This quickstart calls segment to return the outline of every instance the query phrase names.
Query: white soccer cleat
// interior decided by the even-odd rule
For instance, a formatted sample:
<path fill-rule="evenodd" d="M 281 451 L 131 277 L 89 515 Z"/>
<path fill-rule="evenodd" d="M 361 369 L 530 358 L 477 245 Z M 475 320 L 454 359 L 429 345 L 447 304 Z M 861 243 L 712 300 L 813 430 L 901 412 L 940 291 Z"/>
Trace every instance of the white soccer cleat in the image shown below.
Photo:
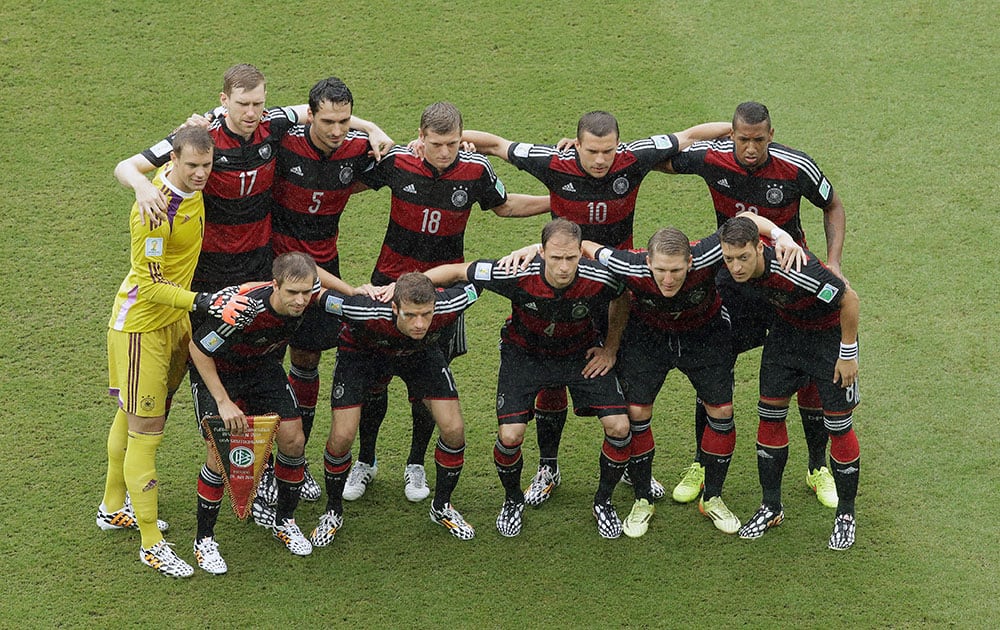
<path fill-rule="evenodd" d="M 322 489 L 317 481 L 310 472 L 308 462 L 304 467 L 304 478 L 300 488 L 300 498 L 305 501 L 314 502 L 319 500 L 322 496 Z"/>
<path fill-rule="evenodd" d="M 215 575 L 221 575 L 226 573 L 228 569 L 227 565 L 225 561 L 218 550 L 218 544 L 213 537 L 204 537 L 194 542 L 193 549 L 196 560 L 199 567 L 208 573 Z"/>
<path fill-rule="evenodd" d="M 549 465 L 540 465 L 536 474 L 528 488 L 524 492 L 525 503 L 534 507 L 538 507 L 550 498 L 553 491 L 561 483 L 561 475 L 557 464 L 554 470 Z"/>
<path fill-rule="evenodd" d="M 276 525 L 273 529 L 273 535 L 277 540 L 281 541 L 292 554 L 300 556 L 306 556 L 312 554 L 312 545 L 309 540 L 301 532 L 294 519 L 284 519 L 280 525 Z"/>
<path fill-rule="evenodd" d="M 343 527 L 343 515 L 330 510 L 321 515 L 318 525 L 311 533 L 310 540 L 314 547 L 324 547 L 332 543 L 336 534 Z"/>
<path fill-rule="evenodd" d="M 445 527 L 452 535 L 461 540 L 470 540 L 474 537 L 475 533 L 474 529 L 471 524 L 467 523 L 459 512 L 453 507 L 451 503 L 447 503 L 442 510 L 438 510 L 431 506 L 430 511 L 430 516 L 431 520 Z"/>
<path fill-rule="evenodd" d="M 429 496 L 430 492 L 427 482 L 425 469 L 423 465 L 415 464 L 409 464 L 405 467 L 404 478 L 405 485 L 404 492 L 407 499 L 412 502 L 419 502 L 425 499 Z"/>
<path fill-rule="evenodd" d="M 126 494 L 126 499 L 122 508 L 114 512 L 109 512 L 102 501 L 97 512 L 96 523 L 99 528 L 106 531 L 110 530 L 125 529 L 129 529 L 138 530 L 138 523 L 128 496 Z M 157 519 L 157 527 L 160 532 L 166 532 L 169 528 L 169 524 L 165 521 Z"/>
<path fill-rule="evenodd" d="M 353 501 L 359 499 L 365 494 L 367 487 L 374 479 L 378 470 L 377 461 L 372 465 L 357 460 L 352 466 L 347 478 L 342 495 L 343 500 Z"/>
<path fill-rule="evenodd" d="M 140 548 L 139 557 L 142 563 L 155 569 L 165 576 L 177 578 L 187 578 L 193 575 L 194 569 L 176 555 L 172 548 L 164 539 L 148 549 Z"/>

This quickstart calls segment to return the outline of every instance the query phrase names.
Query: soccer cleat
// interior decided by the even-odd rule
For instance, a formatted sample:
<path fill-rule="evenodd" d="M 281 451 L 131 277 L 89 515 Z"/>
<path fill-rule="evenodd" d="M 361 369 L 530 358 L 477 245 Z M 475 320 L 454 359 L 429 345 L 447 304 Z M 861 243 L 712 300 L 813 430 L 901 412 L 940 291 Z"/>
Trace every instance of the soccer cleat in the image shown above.
<path fill-rule="evenodd" d="M 655 511 L 655 506 L 645 499 L 640 499 L 635 501 L 632 509 L 622 524 L 622 531 L 628 536 L 632 538 L 638 538 L 642 536 L 647 532 L 649 523 Z"/>
<path fill-rule="evenodd" d="M 621 521 L 610 499 L 593 504 L 593 513 L 597 522 L 598 533 L 605 539 L 616 539 L 622 534 L 623 526 Z"/>
<path fill-rule="evenodd" d="M 823 466 L 814 471 L 807 472 L 806 479 L 806 483 L 816 494 L 817 498 L 822 505 L 832 508 L 836 508 L 838 504 L 838 498 L 835 481 L 830 471 L 826 466 Z"/>
<path fill-rule="evenodd" d="M 366 491 L 367 487 L 374 479 L 378 470 L 377 461 L 372 465 L 357 460 L 353 465 L 348 475 L 342 495 L 343 499 L 353 501 L 362 497 Z"/>
<path fill-rule="evenodd" d="M 305 501 L 316 502 L 322 497 L 322 490 L 316 479 L 312 476 L 307 462 L 304 467 L 304 478 L 300 488 L 300 498 Z"/>
<path fill-rule="evenodd" d="M 741 524 L 738 518 L 725 504 L 720 496 L 710 498 L 706 501 L 703 499 L 699 501 L 699 511 L 711 520 L 717 529 L 727 534 L 734 534 L 740 529 Z"/>
<path fill-rule="evenodd" d="M 103 502 L 100 505 L 97 512 L 96 523 L 99 528 L 106 531 L 110 530 L 125 529 L 129 529 L 138 530 L 138 522 L 134 514 L 133 508 L 127 496 L 126 501 L 122 508 L 114 512 L 108 512 Z M 169 528 L 169 524 L 165 521 L 157 519 L 157 527 L 160 532 L 166 532 Z"/>
<path fill-rule="evenodd" d="M 256 497 L 264 502 L 267 506 L 274 506 L 277 502 L 277 484 L 274 472 L 273 465 L 268 464 L 263 470 L 257 490 Z"/>
<path fill-rule="evenodd" d="M 327 546 L 333 541 L 336 534 L 343 525 L 343 514 L 337 514 L 334 510 L 329 510 L 321 515 L 317 527 L 311 532 L 310 541 L 314 547 L 323 547 Z"/>
<path fill-rule="evenodd" d="M 310 555 L 312 551 L 312 545 L 309 540 L 304 536 L 293 518 L 283 519 L 281 525 L 275 525 L 273 529 L 273 536 L 278 540 L 285 544 L 286 548 L 295 555 L 302 556 Z"/>
<path fill-rule="evenodd" d="M 155 569 L 165 576 L 177 578 L 187 578 L 193 575 L 195 569 L 176 555 L 172 548 L 164 539 L 148 549 L 140 548 L 139 557 L 142 563 Z"/>
<path fill-rule="evenodd" d="M 275 508 L 269 505 L 258 496 L 253 502 L 251 506 L 251 514 L 254 522 L 259 526 L 273 529 L 276 517 L 276 512 Z"/>
<path fill-rule="evenodd" d="M 506 499 L 503 504 L 496 521 L 496 526 L 499 533 L 505 537 L 513 537 L 518 535 L 522 528 L 525 503 L 515 501 L 510 499 Z"/>
<path fill-rule="evenodd" d="M 833 530 L 828 544 L 828 548 L 834 550 L 844 550 L 848 549 L 854 544 L 856 529 L 856 522 L 853 514 L 841 514 L 836 517 Z"/>
<path fill-rule="evenodd" d="M 561 477 L 558 465 L 556 466 L 554 472 L 549 465 L 540 465 L 536 474 L 528 488 L 524 492 L 525 503 L 534 507 L 538 507 L 543 503 L 550 498 L 552 492 L 560 483 Z"/>
<path fill-rule="evenodd" d="M 446 503 L 442 510 L 437 510 L 432 505 L 429 512 L 431 520 L 447 528 L 452 535 L 461 540 L 470 540 L 474 537 L 475 533 L 474 529 L 450 503 Z"/>
<path fill-rule="evenodd" d="M 225 574 L 228 568 L 226 563 L 219 552 L 217 543 L 213 537 L 204 537 L 194 542 L 193 549 L 198 566 L 203 570 L 210 574 L 217 575 Z"/>
<path fill-rule="evenodd" d="M 685 471 L 681 480 L 674 489 L 672 494 L 673 500 L 679 503 L 689 503 L 698 498 L 704 485 L 705 473 L 705 469 L 703 465 L 698 462 L 693 462 Z"/>
<path fill-rule="evenodd" d="M 426 472 L 423 465 L 415 464 L 409 464 L 405 466 L 404 479 L 405 484 L 404 493 L 407 499 L 412 502 L 419 502 L 427 498 L 430 494 L 430 490 L 427 484 Z"/>
<path fill-rule="evenodd" d="M 650 492 L 651 499 L 654 501 L 658 501 L 664 497 L 666 493 L 665 487 L 653 477 L 651 477 Z M 633 484 L 627 470 L 623 474 L 621 481 L 626 485 L 632 486 Z"/>
<path fill-rule="evenodd" d="M 784 515 L 781 506 L 776 509 L 772 507 L 762 504 L 755 514 L 738 530 L 739 537 L 743 539 L 755 539 L 761 537 L 769 528 L 779 526 L 783 521 Z"/>

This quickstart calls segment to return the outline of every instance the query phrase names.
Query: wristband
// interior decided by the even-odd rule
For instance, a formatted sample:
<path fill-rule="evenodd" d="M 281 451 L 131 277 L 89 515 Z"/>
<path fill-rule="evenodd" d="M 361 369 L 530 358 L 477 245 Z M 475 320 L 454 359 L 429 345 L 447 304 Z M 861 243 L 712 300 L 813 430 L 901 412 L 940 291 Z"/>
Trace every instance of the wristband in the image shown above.
<path fill-rule="evenodd" d="M 776 227 L 772 229 L 770 234 L 772 241 L 776 242 L 782 235 L 790 236 L 786 231 L 779 227 Z"/>
<path fill-rule="evenodd" d="M 858 343 L 856 342 L 849 344 L 845 344 L 840 342 L 839 359 L 847 361 L 858 360 L 859 353 L 858 348 Z"/>

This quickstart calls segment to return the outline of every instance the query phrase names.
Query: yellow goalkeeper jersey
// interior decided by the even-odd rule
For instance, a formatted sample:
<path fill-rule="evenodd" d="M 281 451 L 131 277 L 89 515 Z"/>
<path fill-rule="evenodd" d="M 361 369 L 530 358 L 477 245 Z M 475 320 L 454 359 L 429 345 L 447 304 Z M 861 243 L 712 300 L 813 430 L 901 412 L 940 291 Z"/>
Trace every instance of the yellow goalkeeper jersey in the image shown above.
<path fill-rule="evenodd" d="M 152 183 L 163 192 L 168 200 L 167 218 L 155 227 L 142 223 L 137 204 L 133 204 L 129 217 L 131 241 L 131 268 L 118 290 L 109 324 L 112 329 L 125 332 L 145 332 L 160 329 L 188 315 L 192 308 L 195 294 L 189 289 L 201 249 L 205 219 L 202 192 L 184 193 L 177 189 L 167 178 L 173 163 L 167 163 L 156 172 Z"/>

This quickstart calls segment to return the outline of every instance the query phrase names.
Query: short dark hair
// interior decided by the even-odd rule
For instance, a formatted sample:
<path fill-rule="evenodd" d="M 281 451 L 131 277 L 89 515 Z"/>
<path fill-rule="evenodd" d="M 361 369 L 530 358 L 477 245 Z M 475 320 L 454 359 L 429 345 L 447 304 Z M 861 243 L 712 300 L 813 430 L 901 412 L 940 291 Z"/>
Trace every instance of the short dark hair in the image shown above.
<path fill-rule="evenodd" d="M 265 78 L 262 72 L 254 66 L 250 64 L 236 64 L 225 71 L 222 91 L 227 95 L 231 95 L 234 89 L 242 89 L 246 91 L 252 90 L 262 84 L 265 84 Z"/>
<path fill-rule="evenodd" d="M 176 156 L 180 156 L 183 150 L 187 148 L 199 153 L 209 152 L 210 154 L 214 149 L 214 143 L 212 138 L 206 128 L 192 125 L 181 127 L 174 135 L 171 141 L 173 151 Z"/>
<path fill-rule="evenodd" d="M 460 133 L 463 129 L 463 121 L 461 113 L 455 105 L 449 102 L 436 102 L 426 107 L 421 116 L 420 123 L 420 131 L 425 132 L 429 131 L 438 134 L 447 134 L 458 130 Z"/>
<path fill-rule="evenodd" d="M 759 242 L 760 238 L 758 226 L 753 220 L 743 216 L 738 216 L 729 219 L 725 222 L 720 230 L 720 239 L 722 243 L 736 247 L 743 247 L 749 243 L 755 245 Z"/>
<path fill-rule="evenodd" d="M 276 257 L 272 264 L 272 277 L 279 286 L 290 280 L 310 280 L 314 282 L 318 277 L 317 267 L 313 258 L 308 254 L 301 252 L 287 252 Z"/>
<path fill-rule="evenodd" d="M 658 229 L 650 238 L 647 246 L 647 250 L 650 255 L 654 254 L 661 255 L 680 255 L 686 258 L 691 255 L 690 241 L 686 235 L 678 229 L 671 227 Z"/>
<path fill-rule="evenodd" d="M 605 111 L 596 110 L 588 113 L 582 116 L 578 123 L 577 134 L 577 138 L 580 139 L 583 132 L 587 132 L 597 137 L 604 137 L 613 133 L 616 139 L 620 136 L 618 121 L 613 115 Z"/>
<path fill-rule="evenodd" d="M 340 79 L 336 77 L 330 77 L 317 82 L 310 91 L 308 102 L 310 110 L 315 114 L 319 109 L 324 101 L 333 104 L 347 103 L 353 108 L 354 101 L 352 93 L 345 83 Z"/>
<path fill-rule="evenodd" d="M 418 272 L 409 272 L 401 275 L 396 281 L 392 301 L 399 308 L 404 301 L 410 304 L 424 305 L 435 301 L 436 290 L 430 278 L 422 273 Z"/>
<path fill-rule="evenodd" d="M 562 218 L 557 218 L 548 222 L 543 228 L 541 235 L 541 241 L 543 248 L 548 241 L 557 234 L 562 234 L 567 235 L 575 239 L 578 244 L 582 243 L 582 233 L 579 225 Z"/>
<path fill-rule="evenodd" d="M 767 106 L 757 102 L 749 101 L 744 102 L 737 106 L 733 118 L 733 126 L 735 127 L 738 120 L 749 125 L 756 125 L 766 121 L 771 129 L 771 120 Z"/>

